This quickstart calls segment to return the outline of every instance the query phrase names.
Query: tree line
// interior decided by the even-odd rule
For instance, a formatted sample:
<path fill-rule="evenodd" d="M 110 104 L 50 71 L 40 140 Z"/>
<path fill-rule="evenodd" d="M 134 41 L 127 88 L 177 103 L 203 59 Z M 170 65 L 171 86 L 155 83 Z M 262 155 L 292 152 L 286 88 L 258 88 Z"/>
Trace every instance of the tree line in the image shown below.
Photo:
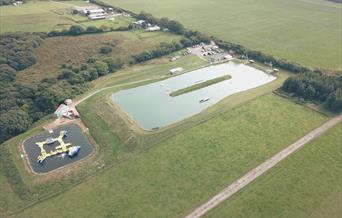
<path fill-rule="evenodd" d="M 291 77 L 286 80 L 282 86 L 282 90 L 288 93 L 292 94 L 305 100 L 316 101 L 325 105 L 329 109 L 336 112 L 342 112 L 342 75 L 329 75 L 319 72 L 308 71 L 295 77 Z"/>
<path fill-rule="evenodd" d="M 130 27 L 119 27 L 115 29 L 114 28 L 110 28 L 108 31 L 106 26 L 104 26 L 99 28 L 94 26 L 90 26 L 86 28 L 81 27 L 83 26 L 77 25 L 73 25 L 68 29 L 64 29 L 60 31 L 56 31 L 56 30 L 48 32 L 47 35 L 47 36 L 51 37 L 60 36 L 77 36 L 87 34 L 93 34 L 106 32 L 113 31 L 126 31 L 130 30 Z"/>
<path fill-rule="evenodd" d="M 0 6 L 7 5 L 11 5 L 17 1 L 15 0 L 0 0 Z"/>

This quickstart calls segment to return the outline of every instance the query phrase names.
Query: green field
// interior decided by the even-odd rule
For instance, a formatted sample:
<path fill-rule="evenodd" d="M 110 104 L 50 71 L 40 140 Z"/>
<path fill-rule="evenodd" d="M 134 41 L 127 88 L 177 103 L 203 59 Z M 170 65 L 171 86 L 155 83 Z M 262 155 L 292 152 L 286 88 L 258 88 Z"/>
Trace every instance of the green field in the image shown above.
<path fill-rule="evenodd" d="M 259 178 L 253 183 L 209 213 L 206 217 L 232 217 L 237 218 L 241 217 L 246 218 L 251 217 L 255 218 L 274 217 L 305 217 L 318 218 L 323 217 L 336 218 L 341 217 L 342 211 L 341 203 L 342 199 L 342 149 L 341 145 L 342 139 L 342 124 L 339 124 L 319 138 L 305 146 L 305 147 L 282 162 L 265 175 Z"/>
<path fill-rule="evenodd" d="M 213 79 L 190 86 L 170 93 L 170 96 L 174 97 L 177 96 L 190 92 L 206 87 L 223 81 L 231 79 L 231 77 L 230 75 L 227 75 L 219 77 Z"/>
<path fill-rule="evenodd" d="M 224 187 L 261 162 L 326 120 L 326 118 L 310 110 L 281 98 L 273 94 L 269 94 L 226 112 L 220 116 L 198 125 L 162 142 L 126 161 L 85 182 L 69 191 L 32 207 L 24 211 L 17 217 L 42 217 L 48 214 L 52 217 L 60 216 L 65 217 L 71 216 L 76 217 L 172 217 L 184 215 L 219 191 Z M 87 118 L 89 122 L 99 121 L 98 116 L 93 113 L 88 113 Z M 113 140 L 112 147 L 116 144 L 117 140 Z M 74 202 L 68 205 L 64 202 Z"/>
<path fill-rule="evenodd" d="M 257 50 L 309 66 L 327 68 L 342 69 L 342 13 L 341 15 L 342 5 L 324 0 L 261 0 L 257 1 L 251 0 L 214 0 L 205 2 L 196 0 L 175 0 L 171 1 L 149 0 L 132 0 L 128 1 L 124 0 L 103 0 L 107 3 L 137 12 L 143 11 L 150 12 L 156 16 L 161 17 L 168 17 L 179 21 L 189 28 L 207 33 L 215 36 L 221 39 L 242 44 L 249 48 Z"/>
<path fill-rule="evenodd" d="M 127 26 L 131 22 L 131 18 L 121 17 L 116 17 L 113 21 L 109 20 L 89 21 L 87 17 L 78 15 L 71 15 L 71 8 L 76 5 L 78 6 L 91 5 L 83 1 L 64 1 L 60 2 L 46 1 L 29 1 L 29 2 L 19 6 L 0 6 L 0 34 L 8 32 L 22 31 L 25 32 L 48 32 L 54 30 L 60 30 L 69 28 L 72 25 L 80 25 L 84 27 L 90 26 L 94 26 L 98 27 L 105 26 L 109 28 L 117 28 L 121 26 Z"/>

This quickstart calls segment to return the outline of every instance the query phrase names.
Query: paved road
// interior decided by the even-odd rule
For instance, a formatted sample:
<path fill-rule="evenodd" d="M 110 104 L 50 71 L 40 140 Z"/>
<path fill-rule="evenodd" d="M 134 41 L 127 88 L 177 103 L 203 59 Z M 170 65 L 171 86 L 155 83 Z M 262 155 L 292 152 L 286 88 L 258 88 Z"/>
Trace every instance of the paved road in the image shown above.
<path fill-rule="evenodd" d="M 297 141 L 275 155 L 261 164 L 227 187 L 207 202 L 200 206 L 191 213 L 185 217 L 188 218 L 197 218 L 202 216 L 210 210 L 212 209 L 246 186 L 253 181 L 258 177 L 269 170 L 281 161 L 299 149 L 312 140 L 318 137 L 332 127 L 339 123 L 342 119 L 342 115 L 336 117 L 331 119 L 325 123 L 321 126 L 315 129 Z"/>

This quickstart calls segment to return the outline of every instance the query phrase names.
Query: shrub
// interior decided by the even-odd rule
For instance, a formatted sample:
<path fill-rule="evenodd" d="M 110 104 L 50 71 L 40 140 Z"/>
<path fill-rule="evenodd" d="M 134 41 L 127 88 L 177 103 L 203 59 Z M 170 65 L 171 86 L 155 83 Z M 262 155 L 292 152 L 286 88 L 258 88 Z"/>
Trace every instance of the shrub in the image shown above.
<path fill-rule="evenodd" d="M 104 54 L 108 54 L 108 53 L 112 52 L 112 48 L 108 46 L 103 46 L 105 47 L 101 47 L 100 52 L 100 53 Z"/>

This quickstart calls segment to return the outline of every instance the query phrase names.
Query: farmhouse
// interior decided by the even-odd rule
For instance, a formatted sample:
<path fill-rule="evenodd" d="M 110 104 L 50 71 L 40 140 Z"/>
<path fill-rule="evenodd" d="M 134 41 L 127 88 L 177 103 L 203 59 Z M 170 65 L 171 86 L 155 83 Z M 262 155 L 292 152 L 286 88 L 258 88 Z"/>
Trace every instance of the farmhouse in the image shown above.
<path fill-rule="evenodd" d="M 104 19 L 106 18 L 106 14 L 105 10 L 97 6 L 76 6 L 72 8 L 74 14 L 78 13 L 85 16 L 89 16 L 87 17 L 92 20 L 100 19 Z"/>

